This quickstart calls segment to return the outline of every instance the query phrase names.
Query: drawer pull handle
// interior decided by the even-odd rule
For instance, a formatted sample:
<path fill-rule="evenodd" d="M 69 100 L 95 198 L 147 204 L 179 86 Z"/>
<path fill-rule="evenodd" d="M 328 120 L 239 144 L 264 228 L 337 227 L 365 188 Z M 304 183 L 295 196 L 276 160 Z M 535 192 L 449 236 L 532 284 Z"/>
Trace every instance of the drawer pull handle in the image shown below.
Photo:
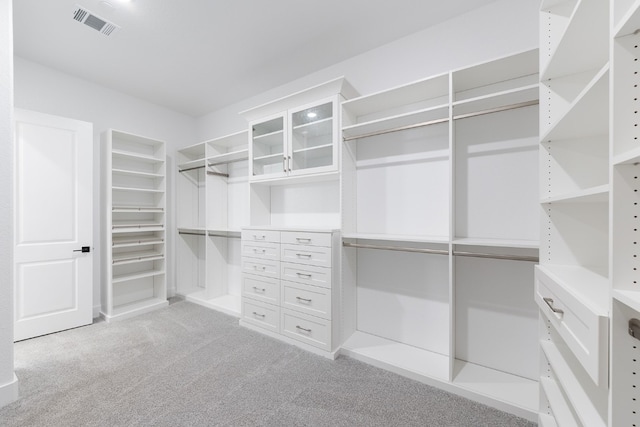
<path fill-rule="evenodd" d="M 636 319 L 637 318 L 633 318 L 629 320 L 628 325 L 628 331 L 631 336 L 637 339 L 640 339 L 640 320 Z"/>
<path fill-rule="evenodd" d="M 266 250 L 264 249 L 260 249 L 262 250 L 258 249 L 255 248 L 253 249 L 254 253 L 259 254 L 257 253 L 265 254 Z"/>
<path fill-rule="evenodd" d="M 296 329 L 303 331 L 307 333 L 311 333 L 312 331 L 311 329 L 307 329 L 302 327 L 298 325 L 296 325 Z"/>
<path fill-rule="evenodd" d="M 296 299 L 299 301 L 307 303 L 311 303 L 312 301 L 312 299 L 308 299 L 297 296 L 296 295 Z"/>
<path fill-rule="evenodd" d="M 254 311 L 253 314 L 256 317 L 264 318 L 267 316 L 264 314 L 258 313 Z"/>
<path fill-rule="evenodd" d="M 264 288 L 259 288 L 255 286 L 253 288 L 255 292 L 259 292 L 264 293 L 266 292 L 266 289 Z"/>
<path fill-rule="evenodd" d="M 309 279 L 313 276 L 310 274 L 301 273 L 297 272 L 297 276 L 303 278 L 307 278 Z"/>
<path fill-rule="evenodd" d="M 297 253 L 296 255 L 297 257 L 311 259 L 312 255 L 310 254 Z"/>
<path fill-rule="evenodd" d="M 564 314 L 564 311 L 560 309 L 554 307 L 553 304 L 554 300 L 553 299 L 548 297 L 544 297 L 543 300 L 553 312 L 557 314 L 562 315 Z"/>
<path fill-rule="evenodd" d="M 265 266 L 261 266 L 261 267 L 257 265 L 254 265 L 254 270 L 259 270 L 259 269 L 263 271 L 267 270 L 266 269 L 266 267 Z"/>
<path fill-rule="evenodd" d="M 305 238 L 297 237 L 296 240 L 301 243 L 311 243 L 311 238 Z"/>
<path fill-rule="evenodd" d="M 254 233 L 253 238 L 254 236 L 254 240 L 265 240 L 266 236 L 267 235 L 260 235 L 262 236 L 256 235 Z"/>

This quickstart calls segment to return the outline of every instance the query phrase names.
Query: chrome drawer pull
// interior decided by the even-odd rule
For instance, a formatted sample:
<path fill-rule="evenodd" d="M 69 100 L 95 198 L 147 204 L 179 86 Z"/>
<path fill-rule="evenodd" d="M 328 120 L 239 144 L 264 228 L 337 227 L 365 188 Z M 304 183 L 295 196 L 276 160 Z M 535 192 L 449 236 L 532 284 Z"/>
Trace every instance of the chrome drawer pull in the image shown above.
<path fill-rule="evenodd" d="M 311 239 L 309 238 L 302 238 L 298 237 L 295 239 L 299 242 L 310 243 L 311 241 Z"/>
<path fill-rule="evenodd" d="M 310 274 L 301 273 L 297 272 L 297 276 L 303 278 L 307 278 L 309 279 L 313 276 Z"/>
<path fill-rule="evenodd" d="M 544 297 L 543 300 L 553 312 L 557 314 L 562 315 L 564 314 L 564 311 L 560 309 L 554 307 L 553 304 L 554 300 L 553 299 L 548 297 Z"/>
<path fill-rule="evenodd" d="M 312 301 L 312 299 L 308 299 L 297 296 L 296 295 L 296 299 L 303 302 L 307 303 L 311 303 Z"/>
<path fill-rule="evenodd" d="M 302 257 L 310 259 L 312 256 L 311 254 L 307 254 L 297 253 L 296 256 L 302 258 Z"/>
<path fill-rule="evenodd" d="M 266 267 L 264 266 L 260 267 L 257 265 L 252 266 L 254 267 L 254 270 L 258 270 L 259 268 L 263 271 L 267 270 L 266 269 Z"/>
<path fill-rule="evenodd" d="M 259 288 L 255 286 L 253 287 L 254 291 L 263 293 L 267 291 L 266 290 L 265 288 Z"/>
<path fill-rule="evenodd" d="M 296 325 L 296 329 L 303 331 L 307 333 L 311 333 L 312 331 L 311 329 L 307 329 L 302 327 L 298 325 Z"/>
<path fill-rule="evenodd" d="M 254 236 L 253 234 L 254 240 L 265 240 L 266 236 L 267 235 L 263 235 L 259 236 L 254 234 Z"/>
<path fill-rule="evenodd" d="M 254 311 L 253 314 L 254 316 L 264 318 L 267 316 L 265 314 L 261 314 Z"/>
<path fill-rule="evenodd" d="M 266 250 L 265 252 L 265 249 L 260 250 L 255 248 L 253 250 L 255 251 L 253 252 L 257 254 L 260 253 L 265 254 Z"/>

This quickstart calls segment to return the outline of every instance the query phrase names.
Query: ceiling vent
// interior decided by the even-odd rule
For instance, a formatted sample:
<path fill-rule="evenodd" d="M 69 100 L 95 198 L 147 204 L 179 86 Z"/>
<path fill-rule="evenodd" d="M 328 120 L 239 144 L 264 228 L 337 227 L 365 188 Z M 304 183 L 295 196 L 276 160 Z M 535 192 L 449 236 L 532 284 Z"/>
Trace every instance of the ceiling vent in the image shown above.
<path fill-rule="evenodd" d="M 105 35 L 109 36 L 113 34 L 120 27 L 115 24 L 104 19 L 99 17 L 86 9 L 78 5 L 75 5 L 73 13 L 73 19 L 86 25 L 96 30 Z"/>

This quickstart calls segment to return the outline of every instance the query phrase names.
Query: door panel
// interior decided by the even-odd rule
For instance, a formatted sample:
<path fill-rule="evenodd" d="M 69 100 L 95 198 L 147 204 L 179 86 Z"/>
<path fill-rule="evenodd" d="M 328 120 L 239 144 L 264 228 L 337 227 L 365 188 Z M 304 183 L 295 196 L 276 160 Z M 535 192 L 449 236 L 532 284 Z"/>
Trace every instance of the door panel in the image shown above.
<path fill-rule="evenodd" d="M 81 252 L 82 246 L 92 246 L 93 224 L 93 131 L 90 123 L 23 110 L 15 110 L 15 181 L 14 202 L 15 246 L 14 250 L 15 280 L 15 318 L 14 339 L 19 340 L 92 323 L 93 305 L 93 252 Z"/>

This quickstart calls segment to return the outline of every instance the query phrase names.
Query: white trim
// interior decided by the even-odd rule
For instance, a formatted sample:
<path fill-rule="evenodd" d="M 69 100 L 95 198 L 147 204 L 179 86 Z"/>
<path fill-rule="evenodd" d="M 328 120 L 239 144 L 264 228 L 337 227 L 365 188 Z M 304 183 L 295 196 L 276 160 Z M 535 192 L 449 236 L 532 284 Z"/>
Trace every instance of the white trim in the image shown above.
<path fill-rule="evenodd" d="M 18 379 L 14 373 L 12 381 L 6 384 L 0 386 L 0 407 L 5 406 L 17 400 L 19 395 Z"/>

